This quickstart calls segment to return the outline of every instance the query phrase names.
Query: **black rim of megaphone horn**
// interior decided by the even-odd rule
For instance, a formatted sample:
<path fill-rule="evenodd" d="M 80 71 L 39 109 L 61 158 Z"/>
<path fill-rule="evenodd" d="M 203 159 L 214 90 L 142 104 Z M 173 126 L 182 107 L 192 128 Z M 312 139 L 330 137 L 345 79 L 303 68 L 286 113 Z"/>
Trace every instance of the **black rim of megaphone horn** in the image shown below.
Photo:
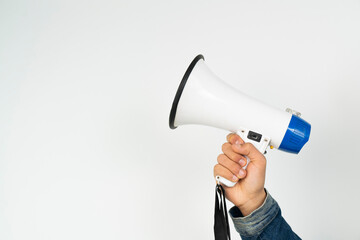
<path fill-rule="evenodd" d="M 177 107 L 182 94 L 183 90 L 185 87 L 187 81 L 192 71 L 196 64 L 200 59 L 204 60 L 204 59 L 203 55 L 200 54 L 196 56 L 187 69 L 181 81 L 176 93 L 175 97 L 173 101 L 172 107 L 169 118 L 169 125 L 171 129 L 174 129 L 178 127 L 174 125 L 174 123 L 176 115 Z"/>

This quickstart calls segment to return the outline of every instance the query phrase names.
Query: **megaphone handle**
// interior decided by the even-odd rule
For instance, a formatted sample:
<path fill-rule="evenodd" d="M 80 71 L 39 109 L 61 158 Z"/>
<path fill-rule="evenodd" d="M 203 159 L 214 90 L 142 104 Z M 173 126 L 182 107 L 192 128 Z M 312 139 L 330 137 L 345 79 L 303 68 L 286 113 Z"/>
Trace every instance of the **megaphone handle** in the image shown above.
<path fill-rule="evenodd" d="M 228 187 L 232 187 L 238 182 L 233 182 L 228 180 L 225 178 L 221 176 L 217 175 L 216 178 L 217 183 L 221 183 Z"/>

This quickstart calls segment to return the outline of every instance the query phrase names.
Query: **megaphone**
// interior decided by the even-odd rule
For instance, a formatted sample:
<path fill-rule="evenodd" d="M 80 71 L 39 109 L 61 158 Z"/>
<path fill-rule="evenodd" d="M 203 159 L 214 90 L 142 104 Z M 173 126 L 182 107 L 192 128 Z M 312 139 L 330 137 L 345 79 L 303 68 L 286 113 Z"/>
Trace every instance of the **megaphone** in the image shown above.
<path fill-rule="evenodd" d="M 198 55 L 190 64 L 183 77 L 177 90 L 170 113 L 169 120 L 169 125 L 172 130 L 181 125 L 194 124 L 207 125 L 237 133 L 245 142 L 251 142 L 261 153 L 265 153 L 268 147 L 272 148 L 276 148 L 283 151 L 297 154 L 309 139 L 311 127 L 311 125 L 300 117 L 300 113 L 290 109 L 283 111 L 245 94 L 229 85 L 223 81 L 210 70 L 206 64 L 202 55 Z M 228 186 L 236 184 L 221 177 L 217 176 L 217 180 Z"/>

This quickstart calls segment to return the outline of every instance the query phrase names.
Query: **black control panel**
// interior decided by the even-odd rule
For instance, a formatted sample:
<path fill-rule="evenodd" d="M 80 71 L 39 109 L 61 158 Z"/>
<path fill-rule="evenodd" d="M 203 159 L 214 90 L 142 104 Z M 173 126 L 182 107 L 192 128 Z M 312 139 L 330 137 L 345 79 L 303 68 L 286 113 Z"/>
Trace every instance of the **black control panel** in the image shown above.
<path fill-rule="evenodd" d="M 257 142 L 260 142 L 262 137 L 262 135 L 258 133 L 251 131 L 249 131 L 248 134 L 247 138 Z"/>

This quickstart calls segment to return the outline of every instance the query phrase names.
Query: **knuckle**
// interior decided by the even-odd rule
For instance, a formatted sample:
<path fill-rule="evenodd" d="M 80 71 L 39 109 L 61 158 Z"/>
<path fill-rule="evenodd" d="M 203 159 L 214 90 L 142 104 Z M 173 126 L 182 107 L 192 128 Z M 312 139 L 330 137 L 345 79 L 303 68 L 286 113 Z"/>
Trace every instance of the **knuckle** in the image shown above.
<path fill-rule="evenodd" d="M 226 142 L 228 143 L 224 143 L 222 146 L 222 150 L 223 152 L 227 150 L 227 149 L 230 145 L 230 143 Z"/>
<path fill-rule="evenodd" d="M 222 175 L 222 177 L 225 173 L 226 174 L 224 170 L 224 167 L 219 164 L 217 164 L 214 166 L 213 173 L 214 171 L 214 176 L 218 175 Z"/>
<path fill-rule="evenodd" d="M 215 174 L 217 171 L 218 173 L 219 165 L 219 164 L 216 164 L 213 169 Z"/>
<path fill-rule="evenodd" d="M 218 155 L 217 159 L 218 163 L 224 162 L 223 161 L 223 160 L 225 156 L 224 154 L 219 154 L 221 155 Z"/>

